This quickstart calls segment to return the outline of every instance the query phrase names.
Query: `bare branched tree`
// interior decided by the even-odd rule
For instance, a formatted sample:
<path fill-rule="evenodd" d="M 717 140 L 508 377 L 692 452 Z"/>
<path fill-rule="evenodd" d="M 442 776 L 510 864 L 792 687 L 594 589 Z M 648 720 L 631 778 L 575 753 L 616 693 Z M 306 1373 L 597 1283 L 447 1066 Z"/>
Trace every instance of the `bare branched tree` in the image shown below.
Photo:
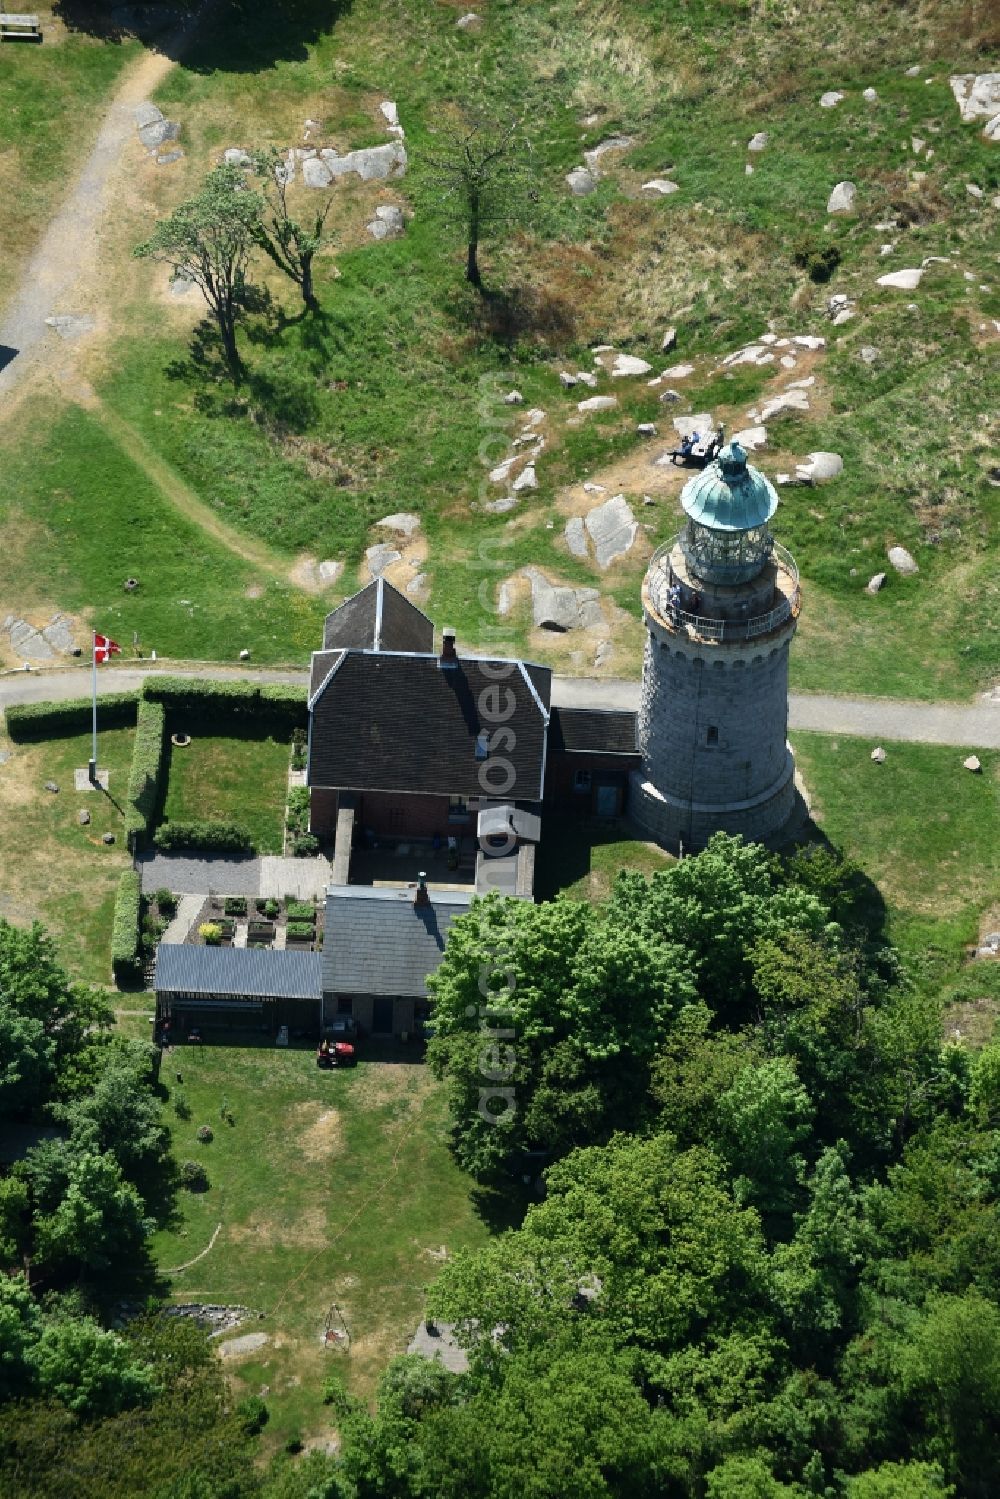
<path fill-rule="evenodd" d="M 290 214 L 287 201 L 288 180 L 291 175 L 277 150 L 273 148 L 269 151 L 255 151 L 252 156 L 253 168 L 260 181 L 265 210 L 257 226 L 257 241 L 275 265 L 299 287 L 305 306 L 312 312 L 320 306 L 314 291 L 313 264 L 315 256 L 329 240 L 325 227 L 332 203 L 332 196 L 328 196 L 309 225 L 302 224 Z"/>
<path fill-rule="evenodd" d="M 445 138 L 441 150 L 426 157 L 433 180 L 442 190 L 442 206 L 464 230 L 467 248 L 466 279 L 479 290 L 484 289 L 478 259 L 480 240 L 509 228 L 522 214 L 532 196 L 530 174 L 524 159 L 528 148 L 518 132 L 518 121 L 503 126 L 481 119 L 465 130 L 453 131 Z"/>

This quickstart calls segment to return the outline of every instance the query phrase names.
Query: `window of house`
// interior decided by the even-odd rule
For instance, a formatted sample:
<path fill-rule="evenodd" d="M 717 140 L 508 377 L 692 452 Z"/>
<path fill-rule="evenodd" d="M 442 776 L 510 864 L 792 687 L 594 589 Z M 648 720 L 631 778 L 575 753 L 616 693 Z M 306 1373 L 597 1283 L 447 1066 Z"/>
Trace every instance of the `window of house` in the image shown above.
<path fill-rule="evenodd" d="M 458 795 L 451 795 L 449 798 L 449 818 L 465 818 L 468 814 L 468 805 L 465 797 Z"/>
<path fill-rule="evenodd" d="M 709 746 L 718 745 L 719 741 L 719 732 L 717 727 L 710 725 L 707 729 L 707 743 Z"/>
<path fill-rule="evenodd" d="M 576 770 L 574 776 L 574 791 L 579 792 L 588 792 L 591 788 L 591 772 L 588 770 Z"/>

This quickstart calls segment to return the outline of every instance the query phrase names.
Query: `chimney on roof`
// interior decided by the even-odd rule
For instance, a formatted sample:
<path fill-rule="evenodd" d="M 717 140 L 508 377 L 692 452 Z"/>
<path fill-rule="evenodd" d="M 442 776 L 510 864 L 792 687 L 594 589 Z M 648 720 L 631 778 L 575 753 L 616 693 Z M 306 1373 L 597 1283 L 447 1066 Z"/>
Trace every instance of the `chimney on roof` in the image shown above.
<path fill-rule="evenodd" d="M 442 632 L 442 640 L 440 660 L 439 664 L 443 667 L 451 667 L 457 664 L 456 638 L 454 629 L 445 627 Z"/>
<path fill-rule="evenodd" d="M 414 908 L 429 907 L 431 903 L 429 894 L 426 884 L 426 871 L 419 871 L 419 882 L 415 893 L 413 902 Z"/>

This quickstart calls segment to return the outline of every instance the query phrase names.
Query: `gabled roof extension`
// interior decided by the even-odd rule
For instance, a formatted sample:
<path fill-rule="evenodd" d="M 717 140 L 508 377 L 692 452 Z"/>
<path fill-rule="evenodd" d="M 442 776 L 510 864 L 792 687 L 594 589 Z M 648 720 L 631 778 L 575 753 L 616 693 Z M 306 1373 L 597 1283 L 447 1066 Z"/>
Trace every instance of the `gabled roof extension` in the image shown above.
<path fill-rule="evenodd" d="M 333 649 L 356 649 L 423 652 L 431 652 L 434 648 L 434 627 L 430 619 L 384 578 L 380 577 L 346 600 L 325 618 L 323 652 Z"/>

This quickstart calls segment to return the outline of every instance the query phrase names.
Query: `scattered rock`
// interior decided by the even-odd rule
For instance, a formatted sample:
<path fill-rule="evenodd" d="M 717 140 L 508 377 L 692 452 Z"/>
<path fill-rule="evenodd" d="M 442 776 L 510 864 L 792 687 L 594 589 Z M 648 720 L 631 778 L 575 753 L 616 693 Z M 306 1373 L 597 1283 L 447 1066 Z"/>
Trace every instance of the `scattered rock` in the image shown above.
<path fill-rule="evenodd" d="M 161 118 L 139 128 L 138 135 L 142 145 L 151 151 L 155 151 L 169 141 L 174 141 L 179 137 L 180 129 L 179 123 Z"/>
<path fill-rule="evenodd" d="M 134 108 L 133 115 L 137 128 L 141 130 L 152 124 L 162 121 L 164 117 L 160 109 L 149 101 L 140 104 Z"/>
<path fill-rule="evenodd" d="M 952 76 L 949 81 L 955 98 L 959 106 L 961 120 L 966 123 L 982 119 L 991 120 L 1000 115 L 1000 72 L 980 74 L 966 74 Z"/>
<path fill-rule="evenodd" d="M 680 438 L 687 438 L 697 433 L 705 436 L 714 430 L 714 421 L 710 412 L 702 412 L 676 418 L 672 421 L 674 428 Z"/>
<path fill-rule="evenodd" d="M 610 640 L 602 640 L 599 644 L 595 653 L 594 662 L 595 668 L 603 668 L 610 660 L 614 654 L 614 648 Z"/>
<path fill-rule="evenodd" d="M 981 773 L 982 768 L 981 763 L 978 757 L 974 755 L 971 755 L 963 761 L 963 768 L 973 773 Z"/>
<path fill-rule="evenodd" d="M 767 431 L 763 425 L 756 425 L 735 433 L 732 440 L 739 443 L 746 451 L 752 452 L 766 445 L 767 439 Z"/>
<path fill-rule="evenodd" d="M 102 835 L 102 843 L 107 846 L 111 846 L 115 844 L 116 840 L 116 835 L 111 832 L 107 832 Z"/>
<path fill-rule="evenodd" d="M 81 826 L 89 825 L 91 821 L 91 813 L 85 809 L 79 809 L 77 816 L 78 824 Z"/>
<path fill-rule="evenodd" d="M 594 191 L 597 185 L 597 180 L 585 167 L 577 167 L 565 176 L 565 180 L 574 196 L 585 196 Z"/>
<path fill-rule="evenodd" d="M 907 268 L 878 277 L 877 284 L 884 287 L 912 291 L 918 288 L 923 274 L 923 269 Z"/>
<path fill-rule="evenodd" d="M 536 471 L 534 465 L 529 463 L 522 471 L 513 482 L 512 489 L 516 494 L 528 489 L 536 489 L 538 485 Z"/>
<path fill-rule="evenodd" d="M 920 65 L 913 65 L 905 71 L 904 77 L 915 78 L 920 76 L 922 69 Z"/>
<path fill-rule="evenodd" d="M 79 650 L 76 645 L 73 637 L 70 620 L 65 614 L 55 614 L 50 622 L 41 632 L 43 637 L 54 650 L 63 654 L 79 654 Z"/>
<path fill-rule="evenodd" d="M 270 1341 L 269 1334 L 262 1332 L 252 1332 L 224 1341 L 218 1344 L 220 1356 L 225 1359 L 236 1357 L 258 1350 L 266 1345 Z"/>
<path fill-rule="evenodd" d="M 518 503 L 516 497 L 510 496 L 506 496 L 483 504 L 482 508 L 484 512 L 492 514 L 501 514 L 506 513 L 513 509 Z"/>
<path fill-rule="evenodd" d="M 886 758 L 886 752 L 880 745 L 872 750 L 870 757 L 871 761 L 877 764 L 881 764 L 885 762 Z"/>
<path fill-rule="evenodd" d="M 563 387 L 569 389 L 574 387 L 579 383 L 576 376 L 566 371 L 562 371 L 559 375 L 559 380 Z"/>
<path fill-rule="evenodd" d="M 825 347 L 826 341 L 825 337 L 814 335 L 795 335 L 792 341 L 798 346 L 814 352 Z"/>
<path fill-rule="evenodd" d="M 966 188 L 967 194 L 975 199 L 979 200 L 983 198 L 983 191 L 977 184 L 967 183 Z"/>
<path fill-rule="evenodd" d="M 873 87 L 868 87 L 863 91 L 862 96 L 863 100 L 868 103 L 872 103 L 877 102 L 879 96 L 877 90 Z"/>
<path fill-rule="evenodd" d="M 599 484 L 589 481 L 585 481 L 582 486 L 584 492 L 591 494 L 601 494 L 606 493 L 605 487 Z"/>
<path fill-rule="evenodd" d="M 521 392 L 517 390 L 512 390 L 503 397 L 504 404 L 509 405 L 523 404 L 524 397 Z"/>
<path fill-rule="evenodd" d="M 805 389 L 789 387 L 785 392 L 777 395 L 764 403 L 759 412 L 759 418 L 762 423 L 766 423 L 769 419 L 786 412 L 809 410 L 809 399 Z"/>
<path fill-rule="evenodd" d="M 365 554 L 370 576 L 373 580 L 380 576 L 388 567 L 401 560 L 401 553 L 388 543 L 379 543 L 367 549 Z"/>
<path fill-rule="evenodd" d="M 759 131 L 752 136 L 747 146 L 747 150 L 756 153 L 763 151 L 767 147 L 769 140 L 769 132 L 765 131 Z"/>
<path fill-rule="evenodd" d="M 195 288 L 196 283 L 188 278 L 178 275 L 171 280 L 169 286 L 170 294 L 175 297 L 179 298 L 185 296 Z"/>
<path fill-rule="evenodd" d="M 575 558 L 586 559 L 589 554 L 583 517 L 577 516 L 571 518 L 567 521 L 564 534 L 570 552 Z"/>
<path fill-rule="evenodd" d="M 530 582 L 532 594 L 533 620 L 535 627 L 561 632 L 577 628 L 590 628 L 603 623 L 599 591 L 594 588 L 576 588 L 552 584 L 537 568 L 524 568 L 524 574 Z"/>
<path fill-rule="evenodd" d="M 410 538 L 419 528 L 422 522 L 418 514 L 407 512 L 401 512 L 388 515 L 375 523 L 378 527 L 396 531 Z"/>
<path fill-rule="evenodd" d="M 456 20 L 456 27 L 464 31 L 476 31 L 482 26 L 482 18 L 479 14 L 472 12 L 468 12 Z"/>
<path fill-rule="evenodd" d="M 783 368 L 790 370 L 797 367 L 797 361 L 790 355 L 785 354 L 781 356 L 780 363 Z"/>
<path fill-rule="evenodd" d="M 866 592 L 873 596 L 880 592 L 886 581 L 886 575 L 883 571 L 876 574 L 871 578 L 866 586 Z"/>
<path fill-rule="evenodd" d="M 331 586 L 338 580 L 344 569 L 344 563 L 338 560 L 326 559 L 319 562 L 317 571 L 320 582 L 325 586 Z"/>
<path fill-rule="evenodd" d="M 390 129 L 401 129 L 399 122 L 397 104 L 393 101 L 386 100 L 381 102 L 379 108 Z"/>
<path fill-rule="evenodd" d="M 582 371 L 577 371 L 575 377 L 578 382 L 583 384 L 590 388 L 595 388 L 597 385 L 597 378 L 593 373 Z"/>
<path fill-rule="evenodd" d="M 888 559 L 896 572 L 905 576 L 916 574 L 919 570 L 918 566 L 910 553 L 904 548 L 898 545 L 890 548 L 887 553 Z"/>
<path fill-rule="evenodd" d="M 50 660 L 54 653 L 49 643 L 39 631 L 27 621 L 15 618 L 11 620 L 8 629 L 12 651 L 23 657 L 38 660 Z"/>
<path fill-rule="evenodd" d="M 327 150 L 320 154 L 328 174 L 324 180 L 320 180 L 321 174 L 315 173 L 315 180 L 311 180 L 308 173 L 309 161 L 303 162 L 303 175 L 308 187 L 326 187 L 331 179 L 350 174 L 357 174 L 363 181 L 399 178 L 405 174 L 408 159 L 405 147 L 399 140 L 385 144 L 358 150 L 342 155 Z"/>
<path fill-rule="evenodd" d="M 871 365 L 877 361 L 879 357 L 879 352 L 875 347 L 866 345 L 861 348 L 859 356 L 866 365 Z"/>
<path fill-rule="evenodd" d="M 754 170 L 753 166 L 750 162 L 746 162 L 744 170 L 746 175 L 748 176 L 753 174 Z"/>
<path fill-rule="evenodd" d="M 821 96 L 819 101 L 820 107 L 827 109 L 835 107 L 842 101 L 845 96 L 841 91 L 827 91 Z"/>
<path fill-rule="evenodd" d="M 53 781 L 49 780 L 44 783 L 44 789 L 51 794 L 57 794 L 59 791 L 59 785 Z"/>
<path fill-rule="evenodd" d="M 489 478 L 492 483 L 505 483 L 509 475 L 510 471 L 517 459 L 516 455 L 506 459 L 489 472 Z"/>
<path fill-rule="evenodd" d="M 996 115 L 987 123 L 982 133 L 987 140 L 994 143 L 1000 142 L 1000 115 Z"/>
<path fill-rule="evenodd" d="M 366 226 L 373 238 L 381 240 L 401 234 L 404 230 L 405 222 L 402 210 L 398 205 L 379 205 L 375 211 L 375 217 Z"/>
<path fill-rule="evenodd" d="M 589 512 L 584 523 L 593 543 L 595 559 L 602 570 L 607 568 L 612 562 L 629 551 L 633 545 L 637 534 L 637 524 L 634 515 L 623 494 L 618 494 Z"/>
<path fill-rule="evenodd" d="M 809 454 L 807 462 L 796 466 L 796 477 L 801 482 L 815 484 L 823 484 L 840 476 L 843 471 L 843 461 L 840 455 L 831 452 L 818 451 Z"/>
<path fill-rule="evenodd" d="M 647 361 L 635 356 L 620 353 L 616 357 L 611 373 L 612 378 L 628 376 L 641 376 L 649 373 L 652 367 Z"/>
<path fill-rule="evenodd" d="M 676 346 L 677 332 L 676 327 L 670 326 L 664 333 L 661 345 L 661 352 L 667 353 Z"/>
<path fill-rule="evenodd" d="M 606 153 L 614 151 L 625 151 L 636 143 L 633 137 L 621 135 L 616 135 L 606 139 L 593 148 L 584 152 L 584 159 L 590 172 L 596 174 L 598 165 L 601 159 Z"/>
<path fill-rule="evenodd" d="M 857 189 L 855 183 L 848 181 L 842 181 L 836 184 L 829 197 L 827 204 L 827 213 L 833 215 L 848 215 L 854 212 Z"/>
<path fill-rule="evenodd" d="M 161 166 L 170 165 L 184 157 L 184 151 L 178 148 L 162 154 L 157 155 L 155 159 L 156 165 Z"/>
<path fill-rule="evenodd" d="M 241 661 L 250 659 L 251 651 L 247 648 L 242 648 L 239 653 L 239 658 Z"/>
<path fill-rule="evenodd" d="M 657 429 L 654 423 L 643 422 L 638 424 L 636 430 L 638 435 L 648 437 L 657 435 Z"/>
<path fill-rule="evenodd" d="M 420 572 L 413 577 L 406 585 L 406 592 L 408 596 L 421 598 L 425 597 L 428 591 L 428 577 L 426 573 Z"/>
<path fill-rule="evenodd" d="M 686 378 L 694 372 L 695 366 L 689 363 L 680 363 L 665 369 L 661 372 L 660 379 L 681 379 Z"/>
<path fill-rule="evenodd" d="M 225 149 L 223 157 L 225 164 L 245 168 L 250 168 L 252 164 L 251 156 L 245 149 L 236 147 Z"/>
<path fill-rule="evenodd" d="M 314 157 L 302 162 L 302 170 L 304 185 L 310 188 L 321 189 L 328 187 L 332 180 L 332 174 L 326 162 L 319 158 Z"/>
<path fill-rule="evenodd" d="M 656 178 L 642 184 L 642 191 L 654 193 L 661 196 L 668 196 L 680 190 L 678 184 L 668 179 Z"/>
<path fill-rule="evenodd" d="M 598 395 L 586 399 L 578 403 L 578 410 L 583 413 L 613 410 L 618 404 L 616 396 L 604 395 Z"/>
<path fill-rule="evenodd" d="M 59 315 L 45 318 L 46 325 L 52 327 L 64 340 L 71 340 L 93 330 L 95 326 L 94 319 L 88 315 Z"/>
<path fill-rule="evenodd" d="M 681 400 L 680 392 L 675 389 L 669 387 L 660 394 L 659 399 L 662 404 L 672 404 Z"/>

